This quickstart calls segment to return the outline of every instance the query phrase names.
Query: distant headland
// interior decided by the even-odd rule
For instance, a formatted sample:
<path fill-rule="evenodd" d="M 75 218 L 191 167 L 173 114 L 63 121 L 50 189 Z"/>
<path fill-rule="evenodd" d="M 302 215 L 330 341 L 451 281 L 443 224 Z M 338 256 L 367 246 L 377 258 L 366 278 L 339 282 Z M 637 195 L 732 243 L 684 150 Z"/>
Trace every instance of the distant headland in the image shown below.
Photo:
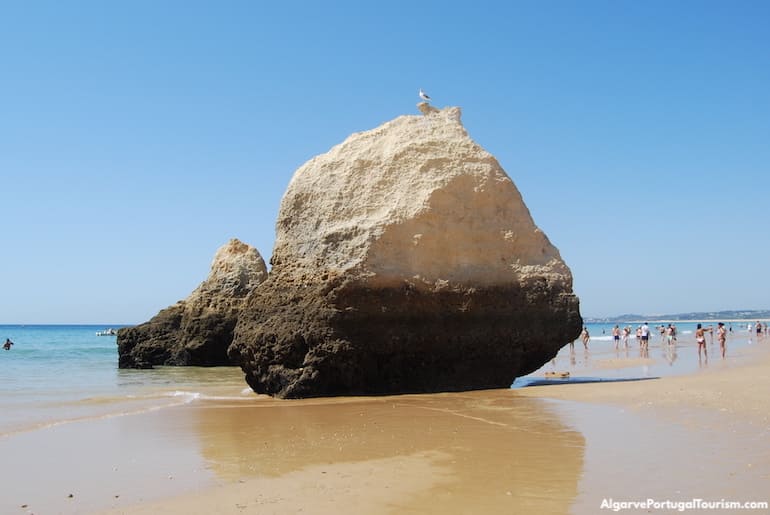
<path fill-rule="evenodd" d="M 609 317 L 587 317 L 583 320 L 587 323 L 609 323 L 622 322 L 645 321 L 694 321 L 717 320 L 715 321 L 770 319 L 770 310 L 723 310 L 721 311 L 695 312 L 668 314 L 625 314 Z"/>

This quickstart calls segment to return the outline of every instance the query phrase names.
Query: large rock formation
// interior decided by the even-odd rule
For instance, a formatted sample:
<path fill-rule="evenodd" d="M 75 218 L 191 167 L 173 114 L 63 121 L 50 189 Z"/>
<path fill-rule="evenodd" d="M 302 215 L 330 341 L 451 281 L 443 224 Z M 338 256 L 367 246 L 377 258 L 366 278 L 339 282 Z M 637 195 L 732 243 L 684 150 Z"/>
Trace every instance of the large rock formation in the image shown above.
<path fill-rule="evenodd" d="M 264 261 L 256 249 L 233 238 L 217 251 L 213 260 L 209 276 L 187 298 L 161 311 L 149 321 L 140 325 L 119 330 L 117 339 L 120 368 L 146 368 L 156 365 L 192 365 L 207 366 L 232 364 L 227 355 L 227 350 L 233 339 L 233 331 L 241 308 L 247 295 L 266 279 L 267 273 Z"/>
<path fill-rule="evenodd" d="M 280 208 L 270 277 L 250 298 L 239 319 L 230 355 L 242 365 L 248 384 L 256 391 L 282 397 L 439 391 L 508 387 L 515 377 L 537 369 L 580 332 L 581 320 L 570 271 L 553 245 L 535 225 L 516 187 L 493 156 L 470 139 L 460 121 L 460 108 L 448 108 L 421 116 L 402 116 L 371 131 L 356 134 L 300 167 L 292 178 Z"/>

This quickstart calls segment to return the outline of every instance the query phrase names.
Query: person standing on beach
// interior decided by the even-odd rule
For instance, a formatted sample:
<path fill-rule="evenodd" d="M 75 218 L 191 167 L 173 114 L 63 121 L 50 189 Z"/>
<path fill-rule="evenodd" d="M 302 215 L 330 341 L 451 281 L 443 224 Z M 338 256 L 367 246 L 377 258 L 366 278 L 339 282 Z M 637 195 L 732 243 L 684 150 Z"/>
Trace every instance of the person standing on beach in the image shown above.
<path fill-rule="evenodd" d="M 630 326 L 625 326 L 623 330 L 623 342 L 626 349 L 628 348 L 628 341 L 631 330 Z"/>
<path fill-rule="evenodd" d="M 726 336 L 727 330 L 726 332 L 723 322 L 718 322 L 717 334 L 718 340 L 720 345 L 721 357 L 725 359 L 726 349 Z"/>
<path fill-rule="evenodd" d="M 666 329 L 666 336 L 668 345 L 672 345 L 674 340 L 674 330 L 672 324 L 669 324 L 667 328 Z"/>
<path fill-rule="evenodd" d="M 583 343 L 586 350 L 588 349 L 588 344 L 590 340 L 590 335 L 588 330 L 586 326 L 585 325 L 581 334 L 581 339 Z"/>
<path fill-rule="evenodd" d="M 695 336 L 698 347 L 699 363 L 701 359 L 701 352 L 702 350 L 707 363 L 707 353 L 705 337 L 705 332 L 713 332 L 712 327 L 703 328 L 701 323 L 698 323 L 695 333 Z"/>
<path fill-rule="evenodd" d="M 646 349 L 648 348 L 649 344 L 650 329 L 646 321 L 641 327 L 641 345 Z"/>
<path fill-rule="evenodd" d="M 619 348 L 620 336 L 620 330 L 618 325 L 616 324 L 612 330 L 612 334 L 615 346 L 615 350 Z"/>

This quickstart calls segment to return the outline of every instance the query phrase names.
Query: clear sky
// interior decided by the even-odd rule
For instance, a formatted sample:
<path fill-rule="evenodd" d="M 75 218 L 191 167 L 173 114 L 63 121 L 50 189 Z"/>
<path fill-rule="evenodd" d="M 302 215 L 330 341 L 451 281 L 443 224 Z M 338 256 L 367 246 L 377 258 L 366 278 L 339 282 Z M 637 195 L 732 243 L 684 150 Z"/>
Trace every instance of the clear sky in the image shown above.
<path fill-rule="evenodd" d="M 30 1 L 0 3 L 0 256 L 0 323 L 139 323 L 186 296 L 205 278 L 216 249 L 233 236 L 255 246 L 267 261 L 271 255 L 277 206 L 295 168 L 355 132 L 370 129 L 401 114 L 416 114 L 417 88 L 425 88 L 437 106 L 459 105 L 470 136 L 495 156 L 517 185 L 534 218 L 570 265 L 584 316 L 705 310 L 770 308 L 770 230 L 770 1 L 733 1 L 331 2 L 187 1 Z"/>

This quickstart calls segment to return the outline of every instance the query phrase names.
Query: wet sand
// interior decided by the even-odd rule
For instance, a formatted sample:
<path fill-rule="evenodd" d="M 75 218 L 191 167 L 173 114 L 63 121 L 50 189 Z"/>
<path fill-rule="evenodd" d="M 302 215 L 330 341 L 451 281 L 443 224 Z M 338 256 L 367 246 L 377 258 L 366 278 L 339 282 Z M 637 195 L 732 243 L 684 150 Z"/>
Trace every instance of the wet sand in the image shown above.
<path fill-rule="evenodd" d="M 562 350 L 554 361 L 544 366 L 536 375 L 553 370 L 569 371 L 574 378 L 584 375 L 602 377 L 655 377 L 661 380 L 645 381 L 643 385 L 631 382 L 613 383 L 610 388 L 601 384 L 557 384 L 520 390 L 523 396 L 620 405 L 642 410 L 647 409 L 662 415 L 669 406 L 675 412 L 696 408 L 706 408 L 710 412 L 731 415 L 746 415 L 740 421 L 761 421 L 770 424 L 770 388 L 770 337 L 753 338 L 750 345 L 743 334 L 728 338 L 726 358 L 721 358 L 718 343 L 707 344 L 707 356 L 699 360 L 694 336 L 680 337 L 680 343 L 673 347 L 654 341 L 644 356 L 635 345 L 628 350 L 615 350 L 609 345 L 593 345 L 588 359 L 582 349 L 574 351 L 578 361 Z M 668 361 L 673 354 L 676 358 L 674 364 Z"/>
<path fill-rule="evenodd" d="M 575 495 L 582 463 L 583 435 L 562 423 L 558 410 L 543 400 L 520 398 L 511 390 L 494 390 L 469 393 L 296 401 L 204 401 L 144 414 L 69 424 L 0 440 L 3 467 L 17 472 L 7 477 L 0 512 L 18 511 L 23 504 L 33 513 L 90 513 L 112 508 L 114 513 L 283 513 L 304 510 L 311 513 L 380 513 L 441 511 L 451 513 L 458 505 L 474 506 L 487 512 L 513 511 L 524 512 L 545 507 L 549 512 L 565 512 Z"/>
<path fill-rule="evenodd" d="M 585 463 L 578 494 L 571 508 L 572 513 L 597 513 L 603 498 L 677 500 L 704 499 L 709 500 L 770 501 L 770 395 L 770 340 L 762 339 L 735 352 L 728 351 L 726 359 L 719 357 L 718 344 L 709 347 L 709 360 L 703 362 L 690 374 L 668 376 L 646 381 L 536 386 L 517 390 L 522 397 L 552 400 L 574 415 L 573 423 L 586 437 Z M 697 347 L 686 339 L 677 352 L 698 366 Z M 607 416 L 590 416 L 592 406 L 601 409 L 613 408 L 620 419 L 617 426 L 607 422 Z M 714 510 L 719 513 L 736 513 L 729 510 Z M 632 354 L 628 362 L 640 360 Z"/>
<path fill-rule="evenodd" d="M 763 343 L 725 361 L 714 357 L 707 368 L 682 376 L 626 383 L 570 384 L 446 394 L 280 401 L 261 397 L 245 400 L 207 400 L 144 414 L 73 423 L 0 439 L 4 485 L 0 508 L 1 513 L 207 513 L 598 513 L 603 498 L 688 500 L 693 498 L 768 501 L 770 478 L 770 395 L 770 343 Z M 588 375 L 604 371 L 608 359 L 617 361 L 615 369 L 627 372 L 637 366 L 650 366 L 633 355 L 608 358 L 596 347 L 589 362 L 575 365 Z M 692 361 L 694 348 L 682 344 L 679 359 Z"/>

